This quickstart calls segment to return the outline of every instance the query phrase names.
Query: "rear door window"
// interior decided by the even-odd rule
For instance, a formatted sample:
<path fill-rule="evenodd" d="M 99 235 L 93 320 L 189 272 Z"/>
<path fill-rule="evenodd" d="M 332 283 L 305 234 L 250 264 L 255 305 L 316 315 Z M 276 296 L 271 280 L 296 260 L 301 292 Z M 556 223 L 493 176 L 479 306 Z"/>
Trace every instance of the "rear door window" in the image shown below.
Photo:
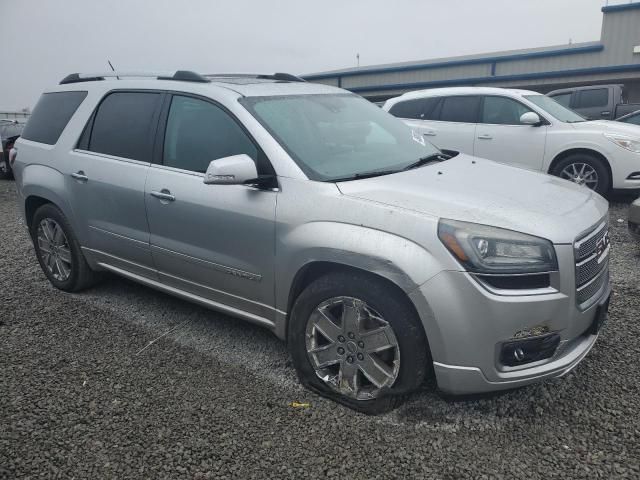
<path fill-rule="evenodd" d="M 71 91 L 67 92 L 58 92 L 46 93 L 41 96 L 32 113 L 22 133 L 22 138 L 36 142 L 52 145 L 56 144 L 64 129 L 75 112 L 87 95 L 87 91 Z"/>
<path fill-rule="evenodd" d="M 439 98 L 422 98 L 418 99 L 408 100 L 397 103 L 390 108 L 389 113 L 399 118 L 423 120 L 433 119 L 433 113 L 438 102 Z"/>
<path fill-rule="evenodd" d="M 463 123 L 477 123 L 480 103 L 480 96 L 454 96 L 444 98 L 441 107 L 441 111 L 439 117 L 440 121 Z"/>
<path fill-rule="evenodd" d="M 607 107 L 609 99 L 608 89 L 604 88 L 602 89 L 596 89 L 579 91 L 575 107 L 580 108 Z"/>
<path fill-rule="evenodd" d="M 151 161 L 152 147 L 156 124 L 156 115 L 158 111 L 161 97 L 161 93 L 149 92 L 116 92 L 108 95 L 101 103 L 96 111 L 90 132 L 87 150 L 119 157 L 147 162 Z"/>

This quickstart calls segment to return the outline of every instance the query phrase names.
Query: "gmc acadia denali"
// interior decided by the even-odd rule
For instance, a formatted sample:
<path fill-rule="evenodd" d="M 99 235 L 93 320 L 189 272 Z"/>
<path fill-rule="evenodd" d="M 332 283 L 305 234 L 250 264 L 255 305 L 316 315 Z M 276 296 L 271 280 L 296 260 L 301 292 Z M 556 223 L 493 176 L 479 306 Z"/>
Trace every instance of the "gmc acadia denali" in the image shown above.
<path fill-rule="evenodd" d="M 152 74 L 117 72 L 69 76 L 42 95 L 18 143 L 14 167 L 21 206 L 42 269 L 55 288 L 76 292 L 93 284 L 99 271 L 109 271 L 179 297 L 264 326 L 286 341 L 301 381 L 311 389 L 368 414 L 389 410 L 431 374 L 442 391 L 458 394 L 511 388 L 566 374 L 588 354 L 607 315 L 609 292 L 608 203 L 595 192 L 561 179 L 457 153 L 439 150 L 402 122 L 362 98 L 338 88 L 307 83 L 291 75 L 208 75 L 180 71 Z"/>

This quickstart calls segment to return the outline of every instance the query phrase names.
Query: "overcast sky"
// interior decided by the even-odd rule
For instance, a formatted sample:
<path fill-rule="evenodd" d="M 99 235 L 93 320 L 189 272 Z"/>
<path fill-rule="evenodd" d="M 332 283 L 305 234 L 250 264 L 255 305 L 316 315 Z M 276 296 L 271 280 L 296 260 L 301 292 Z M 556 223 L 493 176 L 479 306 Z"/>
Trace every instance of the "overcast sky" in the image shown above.
<path fill-rule="evenodd" d="M 367 65 L 563 44 L 599 40 L 604 0 L 318 0 L 34 0 L 0 0 L 0 109 L 32 107 L 41 91 L 72 72 L 102 71 L 108 68 L 107 58 L 120 70 L 164 70 L 187 69 L 204 73 L 223 72 L 289 72 L 299 74 L 356 66 L 356 53 L 360 53 L 361 65 Z M 625 0 L 610 0 L 611 4 L 629 2 Z"/>

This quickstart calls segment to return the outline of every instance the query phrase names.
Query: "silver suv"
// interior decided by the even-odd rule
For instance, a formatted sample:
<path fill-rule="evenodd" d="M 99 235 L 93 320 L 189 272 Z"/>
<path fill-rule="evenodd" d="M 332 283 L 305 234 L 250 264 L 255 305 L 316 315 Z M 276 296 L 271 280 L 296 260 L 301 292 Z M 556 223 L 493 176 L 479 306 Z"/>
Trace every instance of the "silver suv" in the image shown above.
<path fill-rule="evenodd" d="M 360 97 L 337 88 L 306 83 L 291 75 L 205 76 L 183 71 L 151 75 L 117 73 L 70 76 L 42 95 L 17 146 L 15 169 L 21 207 L 42 269 L 54 287 L 75 292 L 92 284 L 98 271 L 110 271 L 149 286 L 269 328 L 287 343 L 301 381 L 312 389 L 368 414 L 388 410 L 432 375 L 442 391 L 459 394 L 510 388 L 566 374 L 587 355 L 607 314 L 609 294 L 607 202 L 592 191 L 557 178 L 435 148 L 399 120 Z"/>

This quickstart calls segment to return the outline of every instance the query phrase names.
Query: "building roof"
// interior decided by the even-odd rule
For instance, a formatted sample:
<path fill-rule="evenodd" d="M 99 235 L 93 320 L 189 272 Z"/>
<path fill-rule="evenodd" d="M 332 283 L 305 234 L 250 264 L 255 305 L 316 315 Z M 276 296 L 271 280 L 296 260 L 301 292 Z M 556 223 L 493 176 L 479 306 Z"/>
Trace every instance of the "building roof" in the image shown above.
<path fill-rule="evenodd" d="M 565 45 L 523 49 L 453 57 L 375 65 L 371 66 L 342 69 L 302 75 L 306 80 L 314 80 L 342 76 L 347 76 L 377 73 L 388 73 L 413 70 L 488 63 L 512 61 L 536 58 L 541 58 L 602 51 L 604 47 L 602 43 L 598 41 Z"/>

